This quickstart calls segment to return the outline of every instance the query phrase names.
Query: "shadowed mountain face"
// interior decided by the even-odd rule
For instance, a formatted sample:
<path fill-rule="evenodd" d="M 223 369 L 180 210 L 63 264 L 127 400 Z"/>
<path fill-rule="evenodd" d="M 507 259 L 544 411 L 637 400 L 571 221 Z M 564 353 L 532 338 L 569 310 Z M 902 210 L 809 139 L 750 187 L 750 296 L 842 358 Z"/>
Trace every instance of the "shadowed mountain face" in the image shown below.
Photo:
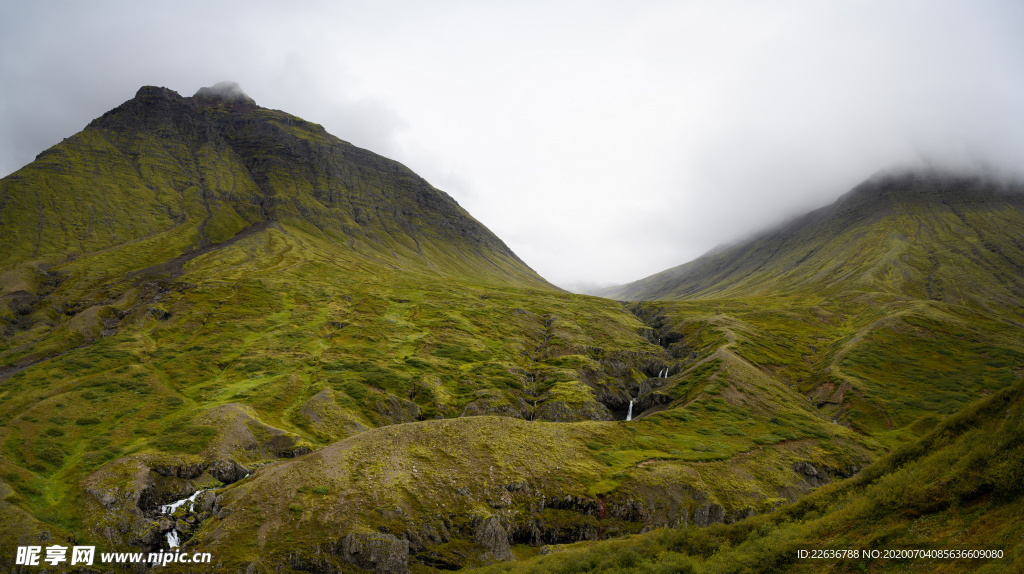
<path fill-rule="evenodd" d="M 976 304 L 1001 303 L 1019 305 L 1024 299 L 1024 238 L 1024 185 L 997 183 L 974 177 L 913 173 L 872 178 L 829 205 L 749 240 L 716 250 L 691 262 L 626 285 L 603 290 L 598 294 L 625 300 L 663 300 L 728 298 L 764 295 L 835 294 L 846 291 L 878 291 L 951 303 Z"/>
<path fill-rule="evenodd" d="M 568 294 L 546 283 L 450 198 L 397 163 L 349 145 L 302 119 L 259 107 L 236 86 L 223 84 L 188 97 L 150 86 L 0 183 L 0 564 L 14 564 L 16 547 L 72 540 L 106 551 L 165 551 L 174 538 L 191 550 L 211 553 L 227 572 L 428 572 L 520 560 L 550 545 L 607 539 L 663 527 L 695 528 L 770 515 L 824 484 L 850 477 L 892 448 L 912 443 L 979 398 L 1008 395 L 1024 371 L 1024 317 L 1019 302 L 1018 197 L 1013 190 L 973 180 L 913 176 L 869 182 L 837 203 L 756 240 L 687 265 L 666 292 L 693 292 L 695 300 L 630 303 Z M 194 495 L 196 504 L 167 513 L 160 507 Z"/>

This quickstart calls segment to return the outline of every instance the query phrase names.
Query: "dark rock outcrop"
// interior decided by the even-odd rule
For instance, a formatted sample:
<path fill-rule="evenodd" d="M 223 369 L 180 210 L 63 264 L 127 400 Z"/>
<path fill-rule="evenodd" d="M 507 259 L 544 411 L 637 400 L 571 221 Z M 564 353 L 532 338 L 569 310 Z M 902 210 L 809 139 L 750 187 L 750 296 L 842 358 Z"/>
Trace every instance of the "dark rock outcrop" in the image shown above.
<path fill-rule="evenodd" d="M 480 559 L 486 562 L 514 560 L 506 531 L 497 517 L 491 516 L 479 522 L 474 535 L 475 542 L 487 549 L 485 553 L 481 555 Z"/>
<path fill-rule="evenodd" d="M 702 527 L 715 523 L 720 523 L 725 522 L 725 510 L 721 505 L 710 503 L 705 503 L 698 507 L 694 510 L 693 519 L 694 523 Z"/>
<path fill-rule="evenodd" d="M 250 470 L 231 460 L 220 460 L 211 464 L 208 469 L 211 475 L 218 480 L 226 484 L 233 483 L 243 478 L 250 473 Z"/>
<path fill-rule="evenodd" d="M 837 476 L 841 478 L 848 478 L 858 473 L 862 468 L 858 465 L 854 465 L 846 469 L 834 468 L 805 461 L 801 461 L 793 464 L 793 471 L 811 487 L 815 488 L 832 482 L 833 478 Z"/>
<path fill-rule="evenodd" d="M 339 549 L 339 555 L 344 560 L 376 574 L 408 574 L 409 540 L 400 539 L 391 534 L 377 533 L 350 533 L 342 539 Z"/>

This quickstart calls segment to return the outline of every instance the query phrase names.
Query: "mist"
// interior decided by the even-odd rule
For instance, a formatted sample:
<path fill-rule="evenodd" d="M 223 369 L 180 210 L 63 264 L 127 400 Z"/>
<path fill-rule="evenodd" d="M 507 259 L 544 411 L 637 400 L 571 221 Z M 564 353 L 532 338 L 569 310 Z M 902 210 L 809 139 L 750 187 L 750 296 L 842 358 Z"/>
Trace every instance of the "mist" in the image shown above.
<path fill-rule="evenodd" d="M 221 81 L 209 87 L 201 87 L 194 95 L 194 97 L 207 98 L 220 98 L 232 100 L 241 100 L 254 101 L 241 88 L 237 82 L 229 81 Z"/>
<path fill-rule="evenodd" d="M 0 19 L 0 68 L 6 87 L 0 94 L 0 174 L 7 175 L 147 85 L 165 86 L 187 96 L 206 86 L 317 122 L 339 138 L 400 161 L 449 194 L 548 280 L 566 287 L 625 283 L 686 262 L 709 250 L 828 203 L 880 170 L 911 168 L 982 170 L 1017 178 L 1024 161 L 1024 5 L 1007 1 L 685 2 L 652 1 L 630 6 L 615 2 L 417 3 L 312 2 L 290 7 L 258 0 L 212 4 L 187 2 L 157 7 L 128 2 L 7 4 Z"/>

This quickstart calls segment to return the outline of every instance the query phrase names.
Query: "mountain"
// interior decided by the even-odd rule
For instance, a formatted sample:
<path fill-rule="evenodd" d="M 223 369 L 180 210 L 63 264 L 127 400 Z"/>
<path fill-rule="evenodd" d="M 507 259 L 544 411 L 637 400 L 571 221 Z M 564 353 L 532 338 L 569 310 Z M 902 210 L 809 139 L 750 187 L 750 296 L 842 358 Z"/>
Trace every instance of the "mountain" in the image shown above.
<path fill-rule="evenodd" d="M 1020 306 L 1024 294 L 1024 243 L 1019 230 L 1024 229 L 1024 185 L 973 177 L 930 172 L 911 172 L 876 176 L 843 195 L 836 202 L 748 240 L 716 250 L 693 261 L 628 284 L 599 291 L 600 295 L 626 300 L 666 300 L 728 298 L 764 295 L 831 294 L 852 290 L 876 291 L 960 304 L 984 304 L 992 300 Z"/>
<path fill-rule="evenodd" d="M 221 97 L 212 89 L 203 89 L 193 98 L 184 98 L 166 88 L 144 87 L 129 101 L 90 123 L 83 131 L 40 154 L 33 162 L 0 183 L 0 228 L 7 239 L 0 263 L 5 269 L 27 262 L 78 258 L 107 250 L 101 266 L 114 265 L 111 272 L 123 272 L 176 257 L 190 259 L 243 233 L 260 231 L 269 225 L 293 227 L 329 243 L 345 244 L 348 250 L 386 263 L 486 278 L 518 285 L 548 286 L 494 235 L 460 208 L 456 202 L 400 164 L 343 142 L 316 125 L 279 111 L 260 108 L 248 97 Z"/>
<path fill-rule="evenodd" d="M 1014 289 L 1020 273 L 985 242 L 1012 259 L 1013 213 L 1002 187 L 956 206 L 963 218 L 930 227 L 897 263 L 908 269 L 905 281 L 886 281 L 851 271 L 825 283 L 755 289 L 739 280 L 720 294 L 692 300 L 621 302 L 567 293 L 550 285 L 446 195 L 397 163 L 345 143 L 303 119 L 260 107 L 235 85 L 218 85 L 188 97 L 150 86 L 0 183 L 0 517 L 0 564 L 15 564 L 18 546 L 94 544 L 99 552 L 158 552 L 177 542 L 188 552 L 210 552 L 215 570 L 250 572 L 427 572 L 521 561 L 569 544 L 616 538 L 669 527 L 675 532 L 740 532 L 755 522 L 769 536 L 776 519 L 824 484 L 855 484 L 864 468 L 943 429 L 980 402 L 1012 392 L 1024 371 L 1024 318 Z M 930 249 L 975 274 L 966 281 L 939 263 L 932 299 L 913 273 L 920 249 Z M 851 231 L 831 235 L 820 225 L 804 235 L 824 252 L 847 253 Z M 873 201 L 860 201 L 845 216 L 856 226 L 884 217 Z M 984 235 L 974 250 L 951 239 L 967 223 Z M 886 268 L 867 254 L 857 265 Z M 175 563 L 169 571 L 208 571 Z M 780 277 L 798 278 L 802 264 Z M 727 269 L 753 265 L 722 260 Z"/>

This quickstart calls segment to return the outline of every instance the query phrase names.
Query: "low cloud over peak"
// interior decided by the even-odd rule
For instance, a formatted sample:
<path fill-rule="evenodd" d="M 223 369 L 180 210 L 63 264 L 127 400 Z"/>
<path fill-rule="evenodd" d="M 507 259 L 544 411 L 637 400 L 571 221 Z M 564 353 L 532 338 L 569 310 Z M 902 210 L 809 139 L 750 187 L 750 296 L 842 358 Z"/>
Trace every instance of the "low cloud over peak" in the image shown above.
<path fill-rule="evenodd" d="M 221 81 L 210 87 L 202 87 L 195 93 L 194 97 L 212 97 L 236 100 L 244 100 L 252 102 L 255 101 L 245 93 L 237 82 L 229 81 Z"/>

